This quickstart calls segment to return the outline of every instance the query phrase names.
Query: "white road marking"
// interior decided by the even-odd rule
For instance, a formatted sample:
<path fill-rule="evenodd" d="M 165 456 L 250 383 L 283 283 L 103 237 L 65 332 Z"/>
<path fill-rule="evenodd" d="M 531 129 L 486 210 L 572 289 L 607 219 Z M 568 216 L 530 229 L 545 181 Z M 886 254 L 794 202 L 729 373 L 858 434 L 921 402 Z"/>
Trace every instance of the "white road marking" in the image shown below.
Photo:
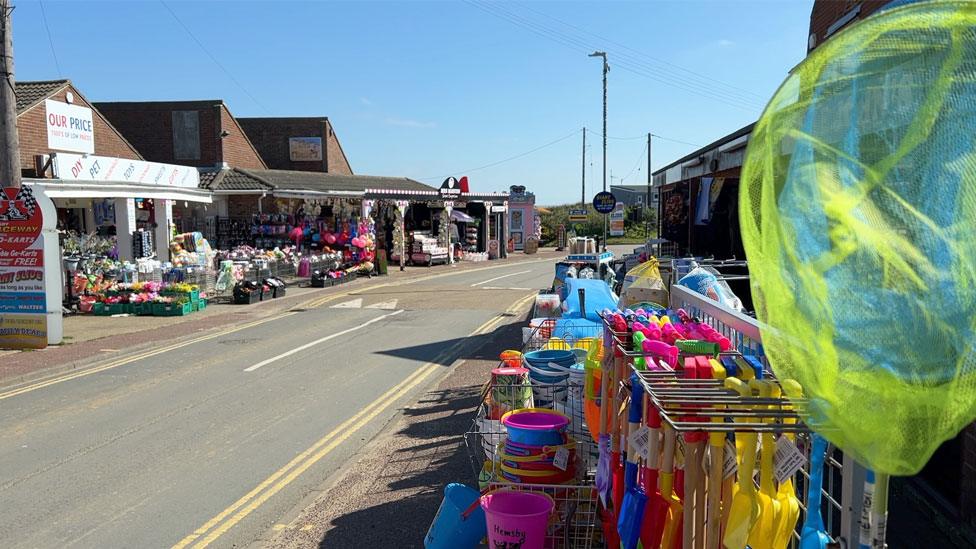
<path fill-rule="evenodd" d="M 331 308 L 362 308 L 363 298 L 358 298 L 353 300 L 337 304 L 330 307 Z"/>
<path fill-rule="evenodd" d="M 514 276 L 521 274 L 524 274 L 532 272 L 531 270 L 524 271 L 502 275 L 497 277 L 482 281 L 477 283 L 471 284 L 471 287 L 475 287 L 507 277 Z"/>
<path fill-rule="evenodd" d="M 364 307 L 367 309 L 395 310 L 398 302 L 397 298 L 392 300 L 378 303 Z"/>
<path fill-rule="evenodd" d="M 489 290 L 502 290 L 523 291 L 527 291 L 533 288 L 524 288 L 512 287 L 504 288 L 506 287 L 488 286 L 483 286 L 478 289 Z"/>
<path fill-rule="evenodd" d="M 398 310 L 364 322 L 357 326 L 338 332 L 329 335 L 303 345 L 296 348 L 263 361 L 244 369 L 244 372 L 252 372 L 262 367 L 287 357 L 324 342 L 349 333 L 366 327 L 387 318 L 403 313 L 405 310 Z"/>

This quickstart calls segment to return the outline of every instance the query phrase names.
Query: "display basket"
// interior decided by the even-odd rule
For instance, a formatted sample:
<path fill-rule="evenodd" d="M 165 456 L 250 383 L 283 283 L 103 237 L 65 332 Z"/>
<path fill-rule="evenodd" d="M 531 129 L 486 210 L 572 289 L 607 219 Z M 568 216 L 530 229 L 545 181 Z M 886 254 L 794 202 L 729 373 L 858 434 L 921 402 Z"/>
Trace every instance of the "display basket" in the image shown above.
<path fill-rule="evenodd" d="M 549 521 L 544 546 L 553 549 L 585 549 L 604 546 L 603 536 L 600 526 L 600 519 L 596 489 L 590 484 L 553 485 L 535 484 L 519 484 L 499 482 L 493 482 L 488 485 L 489 490 L 503 489 L 541 493 L 550 497 L 554 503 L 554 509 Z"/>

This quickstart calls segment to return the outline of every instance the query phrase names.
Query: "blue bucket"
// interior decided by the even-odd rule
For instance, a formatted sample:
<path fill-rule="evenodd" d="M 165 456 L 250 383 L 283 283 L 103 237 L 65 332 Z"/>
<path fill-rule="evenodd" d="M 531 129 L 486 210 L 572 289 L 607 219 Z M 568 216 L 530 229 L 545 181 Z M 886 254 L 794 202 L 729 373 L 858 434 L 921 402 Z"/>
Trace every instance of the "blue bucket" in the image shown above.
<path fill-rule="evenodd" d="M 463 484 L 451 483 L 444 488 L 444 498 L 424 540 L 425 549 L 472 549 L 478 547 L 487 534 L 486 518 L 483 510 L 479 504 L 480 498 L 479 492 Z"/>

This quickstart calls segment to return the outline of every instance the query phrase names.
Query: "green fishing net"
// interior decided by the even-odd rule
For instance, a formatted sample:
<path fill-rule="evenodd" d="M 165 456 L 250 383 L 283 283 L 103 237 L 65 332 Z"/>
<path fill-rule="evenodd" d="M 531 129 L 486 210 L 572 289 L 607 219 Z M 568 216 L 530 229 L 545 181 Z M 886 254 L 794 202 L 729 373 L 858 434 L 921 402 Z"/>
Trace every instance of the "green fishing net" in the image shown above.
<path fill-rule="evenodd" d="M 919 2 L 876 13 L 828 40 L 793 71 L 771 101 L 752 132 L 741 183 L 740 220 L 765 351 L 777 377 L 798 379 L 810 401 L 804 412 L 806 420 L 831 441 L 876 471 L 903 476 L 919 472 L 939 445 L 976 418 L 976 227 L 976 2 Z"/>

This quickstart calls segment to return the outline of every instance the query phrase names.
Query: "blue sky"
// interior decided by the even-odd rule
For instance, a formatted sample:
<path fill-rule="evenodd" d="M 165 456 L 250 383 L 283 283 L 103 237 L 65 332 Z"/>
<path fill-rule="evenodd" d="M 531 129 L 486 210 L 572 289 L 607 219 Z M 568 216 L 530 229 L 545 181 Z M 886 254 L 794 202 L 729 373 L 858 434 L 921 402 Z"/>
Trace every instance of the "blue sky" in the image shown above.
<path fill-rule="evenodd" d="M 602 184 L 601 131 L 602 94 L 600 61 L 586 56 L 596 48 L 609 53 L 609 159 L 614 183 L 641 184 L 646 181 L 645 133 L 654 132 L 652 165 L 655 169 L 754 120 L 788 71 L 804 57 L 812 0 L 691 0 L 624 2 L 485 2 L 481 0 L 430 2 L 230 2 L 131 1 L 125 2 L 19 0 L 13 13 L 17 80 L 70 78 L 90 100 L 224 99 L 236 116 L 329 116 L 356 173 L 407 176 L 437 185 L 446 175 L 468 175 L 474 190 L 503 190 L 514 184 L 526 185 L 546 205 L 579 200 L 581 128 L 587 126 L 587 194 Z M 563 139 L 521 158 L 474 170 Z"/>

